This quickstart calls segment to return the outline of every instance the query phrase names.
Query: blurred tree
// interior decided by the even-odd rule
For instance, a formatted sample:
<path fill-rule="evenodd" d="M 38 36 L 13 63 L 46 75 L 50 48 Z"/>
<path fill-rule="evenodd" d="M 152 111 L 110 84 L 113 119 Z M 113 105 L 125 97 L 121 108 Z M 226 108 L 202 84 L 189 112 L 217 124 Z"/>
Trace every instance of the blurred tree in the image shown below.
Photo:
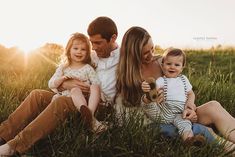
<path fill-rule="evenodd" d="M 159 46 L 161 45 L 155 45 L 154 49 L 154 53 L 158 55 L 160 55 L 158 54 L 162 55 L 164 50 Z"/>

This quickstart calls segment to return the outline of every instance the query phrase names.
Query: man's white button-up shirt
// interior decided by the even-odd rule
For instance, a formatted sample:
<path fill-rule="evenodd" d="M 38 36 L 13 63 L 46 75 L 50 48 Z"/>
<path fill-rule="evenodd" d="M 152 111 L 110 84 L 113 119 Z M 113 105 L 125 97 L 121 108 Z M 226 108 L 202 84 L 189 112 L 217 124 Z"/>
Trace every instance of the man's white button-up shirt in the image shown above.
<path fill-rule="evenodd" d="M 119 60 L 120 53 L 120 49 L 118 48 L 116 49 L 109 54 L 111 55 L 107 58 L 101 58 L 97 57 L 96 53 L 94 52 L 93 51 L 91 57 L 93 62 L 94 62 L 97 67 L 96 66 L 96 71 L 99 79 L 101 83 L 101 89 L 103 93 L 105 98 L 109 101 L 113 100 L 114 97 L 116 93 L 116 71 Z"/>

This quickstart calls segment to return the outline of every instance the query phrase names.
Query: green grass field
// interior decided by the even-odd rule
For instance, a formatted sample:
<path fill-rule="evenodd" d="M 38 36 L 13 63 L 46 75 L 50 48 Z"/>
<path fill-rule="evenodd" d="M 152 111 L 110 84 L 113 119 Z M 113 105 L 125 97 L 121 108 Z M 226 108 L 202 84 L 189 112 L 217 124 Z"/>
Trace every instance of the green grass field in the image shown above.
<path fill-rule="evenodd" d="M 166 139 L 159 134 L 158 130 L 149 129 L 143 126 L 143 119 L 138 115 L 133 114 L 132 118 L 126 120 L 123 126 L 117 126 L 116 123 L 104 133 L 97 137 L 85 130 L 77 115 L 71 115 L 65 123 L 64 123 L 50 135 L 36 143 L 33 148 L 26 153 L 28 156 L 47 157 L 65 157 L 90 156 L 99 157 L 104 156 L 127 157 L 131 156 L 140 157 L 150 157 L 154 156 L 161 157 L 170 157 L 174 156 L 181 157 L 202 156 L 206 157 L 223 156 L 228 156 L 221 147 L 216 147 L 215 144 L 209 144 L 201 148 L 192 147 L 190 148 L 183 147 L 181 139 Z M 58 53 L 53 53 L 59 49 L 50 50 L 50 52 L 41 51 L 37 53 L 30 54 L 27 60 L 21 52 L 17 53 L 15 50 L 3 51 L 0 50 L 0 121 L 5 120 L 11 112 L 15 110 L 28 94 L 32 90 L 37 88 L 49 90 L 47 86 L 47 82 L 54 72 L 55 68 L 55 63 L 58 63 Z M 190 80 L 193 86 L 194 91 L 196 95 L 196 104 L 199 105 L 211 100 L 218 100 L 228 112 L 235 116 L 235 78 L 234 74 L 235 70 L 235 50 L 226 50 L 215 50 L 211 51 L 187 50 L 187 64 L 184 73 Z M 112 116 L 107 120 L 115 121 Z"/>

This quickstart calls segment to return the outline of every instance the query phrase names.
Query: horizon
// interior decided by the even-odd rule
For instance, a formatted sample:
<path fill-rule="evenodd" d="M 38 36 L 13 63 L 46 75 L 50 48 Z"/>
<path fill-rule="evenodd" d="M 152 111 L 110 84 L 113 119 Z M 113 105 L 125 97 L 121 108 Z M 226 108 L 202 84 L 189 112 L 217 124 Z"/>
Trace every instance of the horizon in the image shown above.
<path fill-rule="evenodd" d="M 235 11 L 233 8 L 235 1 L 229 0 L 224 1 L 220 0 L 209 0 L 205 1 L 201 0 L 196 1 L 190 0 L 182 0 L 176 1 L 164 0 L 150 0 L 143 2 L 141 0 L 115 1 L 109 0 L 80 2 L 75 0 L 62 0 L 58 1 L 52 0 L 34 0 L 36 1 L 26 0 L 17 1 L 9 0 L 2 0 L 0 7 L 0 17 L 2 25 L 0 31 L 0 44 L 6 47 L 17 47 L 25 51 L 29 51 L 45 45 L 47 43 L 53 43 L 65 46 L 70 35 L 75 32 L 80 32 L 87 35 L 86 30 L 89 23 L 98 16 L 107 16 L 113 19 L 117 25 L 119 33 L 117 41 L 120 46 L 122 37 L 126 30 L 132 26 L 139 26 L 144 28 L 149 32 L 152 37 L 154 44 L 164 48 L 171 47 L 199 49 L 215 47 L 218 45 L 234 47 L 235 45 L 235 17 Z"/>

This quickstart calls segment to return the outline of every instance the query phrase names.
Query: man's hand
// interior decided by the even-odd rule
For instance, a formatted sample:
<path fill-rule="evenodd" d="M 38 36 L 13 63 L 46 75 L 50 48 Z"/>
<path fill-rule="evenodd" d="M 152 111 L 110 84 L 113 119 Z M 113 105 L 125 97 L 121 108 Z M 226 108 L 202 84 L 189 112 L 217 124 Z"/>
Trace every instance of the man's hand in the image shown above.
<path fill-rule="evenodd" d="M 82 91 L 82 92 L 86 93 L 90 93 L 90 85 L 86 84 L 85 82 L 78 79 L 67 79 L 69 80 L 65 80 L 61 85 L 58 90 L 61 91 L 65 90 L 66 89 L 70 90 L 75 87 L 79 87 Z"/>
<path fill-rule="evenodd" d="M 185 119 L 187 119 L 191 121 L 192 122 L 197 122 L 197 116 L 195 111 L 190 109 L 185 109 L 182 114 L 182 118 Z"/>

